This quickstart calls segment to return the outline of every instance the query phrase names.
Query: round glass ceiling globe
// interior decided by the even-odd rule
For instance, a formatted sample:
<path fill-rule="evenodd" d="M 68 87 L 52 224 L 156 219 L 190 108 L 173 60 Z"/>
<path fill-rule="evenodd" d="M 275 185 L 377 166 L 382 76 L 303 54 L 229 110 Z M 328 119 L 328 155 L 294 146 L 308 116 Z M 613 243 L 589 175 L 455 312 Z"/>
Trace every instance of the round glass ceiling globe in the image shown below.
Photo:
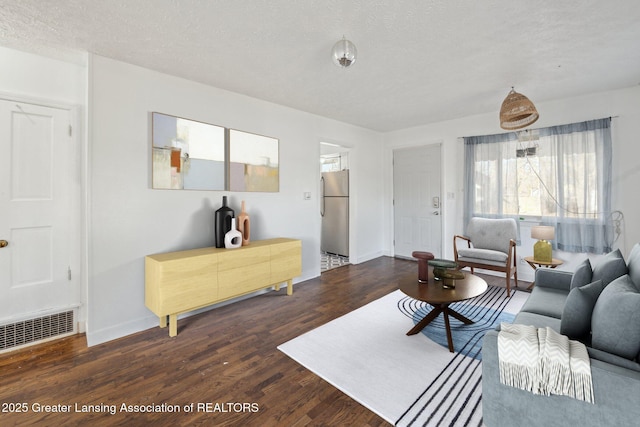
<path fill-rule="evenodd" d="M 343 38 L 334 45 L 332 51 L 332 57 L 333 61 L 336 65 L 341 67 L 346 68 L 355 63 L 357 54 L 357 50 L 354 44 L 348 40 Z"/>

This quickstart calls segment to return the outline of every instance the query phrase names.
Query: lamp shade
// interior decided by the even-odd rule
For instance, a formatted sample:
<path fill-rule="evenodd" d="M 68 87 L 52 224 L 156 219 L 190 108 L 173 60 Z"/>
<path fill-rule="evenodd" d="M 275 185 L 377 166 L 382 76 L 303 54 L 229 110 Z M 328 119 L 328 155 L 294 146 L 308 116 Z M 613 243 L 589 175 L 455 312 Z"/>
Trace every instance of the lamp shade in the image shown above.
<path fill-rule="evenodd" d="M 555 230 L 553 226 L 533 226 L 531 230 L 531 238 L 539 240 L 553 240 L 555 237 Z"/>
<path fill-rule="evenodd" d="M 515 130 L 523 128 L 536 122 L 539 117 L 537 110 L 533 103 L 525 96 L 517 92 L 512 88 L 503 102 L 500 111 L 500 127 L 507 130 Z"/>

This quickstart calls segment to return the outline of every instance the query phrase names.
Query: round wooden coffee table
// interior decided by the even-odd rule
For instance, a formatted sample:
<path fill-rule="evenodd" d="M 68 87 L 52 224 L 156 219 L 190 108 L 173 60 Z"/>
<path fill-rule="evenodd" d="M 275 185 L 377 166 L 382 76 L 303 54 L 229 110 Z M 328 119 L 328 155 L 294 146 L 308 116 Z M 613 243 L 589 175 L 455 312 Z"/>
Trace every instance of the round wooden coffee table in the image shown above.
<path fill-rule="evenodd" d="M 465 278 L 461 279 L 455 280 L 455 288 L 451 289 L 447 289 L 443 288 L 442 283 L 434 280 L 431 267 L 429 267 L 429 275 L 427 283 L 419 283 L 417 275 L 413 274 L 402 277 L 399 281 L 399 289 L 408 296 L 417 300 L 425 302 L 435 307 L 406 334 L 413 335 L 418 333 L 432 321 L 441 313 L 443 314 L 448 342 L 449 351 L 453 353 L 454 349 L 449 320 L 450 315 L 466 324 L 472 324 L 474 322 L 457 312 L 449 308 L 449 304 L 476 297 L 484 293 L 488 287 L 486 281 L 479 277 L 469 273 L 465 272 Z"/>

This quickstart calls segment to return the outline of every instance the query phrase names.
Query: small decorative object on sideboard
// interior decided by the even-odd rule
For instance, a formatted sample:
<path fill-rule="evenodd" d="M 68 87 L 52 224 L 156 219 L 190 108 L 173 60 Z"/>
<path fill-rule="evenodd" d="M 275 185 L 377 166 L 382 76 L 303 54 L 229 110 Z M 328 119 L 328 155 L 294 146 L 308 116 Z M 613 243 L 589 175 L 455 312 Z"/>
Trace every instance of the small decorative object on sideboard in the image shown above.
<path fill-rule="evenodd" d="M 235 217 L 233 209 L 232 209 L 227 206 L 227 196 L 223 196 L 222 203 L 222 207 L 215 211 L 214 219 L 215 221 L 214 227 L 215 231 L 215 244 L 216 248 L 225 248 L 225 236 L 228 231 L 231 230 L 231 219 Z"/>
<path fill-rule="evenodd" d="M 455 289 L 455 280 L 464 279 L 464 273 L 457 270 L 458 266 L 456 262 L 454 261 L 442 259 L 435 259 L 427 261 L 433 268 L 433 273 L 435 280 L 441 281 L 444 289 Z"/>
<path fill-rule="evenodd" d="M 242 235 L 242 246 L 248 245 L 250 240 L 250 219 L 245 209 L 245 202 L 244 199 L 241 203 L 241 211 L 237 219 L 237 226 L 238 230 Z"/>
<path fill-rule="evenodd" d="M 236 229 L 236 219 L 231 217 L 231 228 L 225 235 L 224 244 L 226 249 L 238 248 L 242 246 L 242 236 L 241 232 Z"/>

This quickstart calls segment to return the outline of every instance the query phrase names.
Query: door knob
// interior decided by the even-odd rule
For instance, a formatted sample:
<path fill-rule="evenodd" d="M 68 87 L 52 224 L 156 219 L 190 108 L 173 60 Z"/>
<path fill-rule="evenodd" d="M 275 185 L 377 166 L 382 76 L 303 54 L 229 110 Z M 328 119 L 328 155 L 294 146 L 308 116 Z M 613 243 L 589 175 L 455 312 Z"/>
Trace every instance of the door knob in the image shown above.
<path fill-rule="evenodd" d="M 4 247 L 8 246 L 8 241 L 4 240 L 0 240 L 0 248 L 4 248 Z"/>

